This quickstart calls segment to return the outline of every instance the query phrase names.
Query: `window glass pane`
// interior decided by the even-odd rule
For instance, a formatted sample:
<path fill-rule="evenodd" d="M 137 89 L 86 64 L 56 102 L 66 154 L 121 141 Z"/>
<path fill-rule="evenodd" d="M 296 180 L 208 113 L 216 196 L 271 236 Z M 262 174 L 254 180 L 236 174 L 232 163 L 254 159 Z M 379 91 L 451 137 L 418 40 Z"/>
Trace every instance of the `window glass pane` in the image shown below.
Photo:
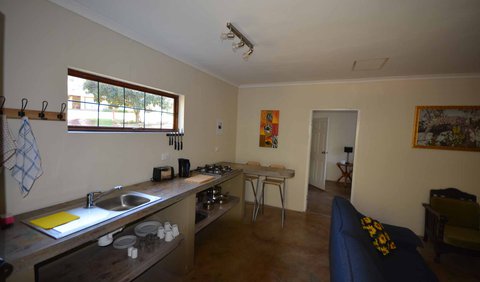
<path fill-rule="evenodd" d="M 174 103 L 174 99 L 169 97 L 163 97 L 162 111 L 170 113 L 173 113 L 174 111 L 174 106 L 173 108 Z"/>
<path fill-rule="evenodd" d="M 98 97 L 98 82 L 72 76 L 68 76 L 68 95 L 70 100 L 85 102 L 96 102 Z"/>
<path fill-rule="evenodd" d="M 111 131 L 105 127 L 115 127 L 117 132 L 126 131 L 132 131 L 132 128 L 143 128 L 147 131 L 151 131 L 160 129 L 173 130 L 174 123 L 177 118 L 174 111 L 177 102 L 176 98 L 166 97 L 160 92 L 122 82 L 104 78 L 91 74 L 69 69 L 69 74 L 67 79 L 68 89 L 68 121 L 69 129 L 75 130 L 92 130 Z M 75 129 L 75 125 L 80 128 Z M 87 79 L 79 77 L 86 77 Z"/>
<path fill-rule="evenodd" d="M 110 106 L 100 105 L 99 120 L 99 126 L 112 127 L 123 127 L 124 113 L 124 108 L 122 107 Z"/>
<path fill-rule="evenodd" d="M 144 126 L 144 110 L 128 108 L 125 108 L 125 127 L 134 128 L 143 128 Z"/>
<path fill-rule="evenodd" d="M 144 92 L 131 89 L 125 88 L 125 107 L 145 109 L 144 108 Z"/>
<path fill-rule="evenodd" d="M 98 104 L 92 104 L 77 102 L 68 101 L 68 125 L 79 126 L 97 126 L 98 116 Z"/>
<path fill-rule="evenodd" d="M 108 84 L 100 82 L 99 85 L 99 92 L 100 102 L 101 104 L 105 104 L 119 106 L 123 106 L 124 104 L 124 97 L 123 88 L 121 87 Z"/>
<path fill-rule="evenodd" d="M 173 115 L 173 114 L 166 113 L 162 113 L 162 128 L 165 129 L 173 129 L 174 120 Z"/>
<path fill-rule="evenodd" d="M 159 111 L 161 110 L 162 100 L 162 96 L 146 93 L 146 109 L 149 110 L 154 110 Z"/>
<path fill-rule="evenodd" d="M 160 129 L 161 119 L 161 112 L 157 112 L 147 111 L 145 113 L 145 128 L 155 128 Z"/>

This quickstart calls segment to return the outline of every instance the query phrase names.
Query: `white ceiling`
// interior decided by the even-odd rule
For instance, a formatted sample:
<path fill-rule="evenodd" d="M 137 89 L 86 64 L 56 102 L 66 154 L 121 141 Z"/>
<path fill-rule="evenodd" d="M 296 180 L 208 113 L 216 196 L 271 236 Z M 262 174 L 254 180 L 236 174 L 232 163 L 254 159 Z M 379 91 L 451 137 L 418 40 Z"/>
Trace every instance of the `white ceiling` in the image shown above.
<path fill-rule="evenodd" d="M 229 0 L 204 0 L 49 0 L 168 55 L 238 86 L 258 84 L 382 77 L 469 73 L 480 73 L 480 0 L 314 0 Z M 243 50 L 233 53 L 230 41 L 220 41 L 220 33 L 226 31 L 225 24 L 230 21 L 255 44 L 255 51 L 247 63 L 242 58 Z M 382 70 L 352 71 L 352 65 L 355 60 L 365 60 L 379 58 L 389 58 Z"/>

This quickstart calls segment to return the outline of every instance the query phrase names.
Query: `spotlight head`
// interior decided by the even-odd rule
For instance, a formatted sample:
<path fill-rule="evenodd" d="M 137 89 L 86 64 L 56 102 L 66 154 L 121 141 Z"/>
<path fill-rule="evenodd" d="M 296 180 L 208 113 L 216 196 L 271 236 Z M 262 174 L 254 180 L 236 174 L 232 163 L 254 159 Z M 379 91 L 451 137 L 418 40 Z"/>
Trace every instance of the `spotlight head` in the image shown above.
<path fill-rule="evenodd" d="M 231 32 L 226 33 L 222 33 L 220 37 L 222 41 L 223 40 L 231 40 L 235 38 L 235 37 L 234 33 L 230 31 Z"/>
<path fill-rule="evenodd" d="M 253 52 L 253 48 L 250 48 L 248 51 L 243 54 L 243 56 L 242 56 L 245 61 L 247 61 L 250 56 L 251 56 Z"/>
<path fill-rule="evenodd" d="M 241 41 L 237 43 L 233 42 L 232 44 L 232 48 L 234 52 L 238 49 L 244 47 L 245 45 L 246 44 L 242 41 Z"/>

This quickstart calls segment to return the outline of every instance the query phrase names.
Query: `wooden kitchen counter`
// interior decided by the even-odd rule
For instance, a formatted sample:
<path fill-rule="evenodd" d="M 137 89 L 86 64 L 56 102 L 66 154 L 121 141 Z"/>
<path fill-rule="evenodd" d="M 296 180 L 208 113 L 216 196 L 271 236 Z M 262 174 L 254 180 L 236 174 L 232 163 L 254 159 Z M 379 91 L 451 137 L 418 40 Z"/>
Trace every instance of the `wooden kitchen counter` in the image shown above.
<path fill-rule="evenodd" d="M 234 169 L 239 169 L 243 171 L 244 173 L 248 174 L 252 174 L 271 177 L 288 178 L 293 178 L 295 175 L 295 171 L 291 169 L 287 169 L 277 168 L 262 166 L 256 166 L 244 164 L 227 162 L 223 162 L 220 164 L 230 166 Z"/>
<path fill-rule="evenodd" d="M 213 180 L 200 184 L 187 182 L 184 178 L 178 178 L 161 182 L 153 182 L 149 181 L 125 187 L 119 192 L 136 191 L 163 198 L 148 204 L 140 208 L 134 209 L 118 216 L 67 236 L 60 239 L 55 239 L 22 223 L 21 221 L 42 215 L 46 215 L 83 206 L 85 202 L 85 198 L 78 199 L 16 216 L 16 224 L 0 232 L 0 241 L 2 245 L 0 249 L 0 256 L 14 266 L 14 272 L 34 272 L 34 266 L 49 259 L 73 249 L 81 247 L 98 239 L 97 238 L 133 222 L 162 210 L 196 193 L 234 178 L 242 174 L 241 170 L 236 170 L 224 176 L 216 176 Z"/>

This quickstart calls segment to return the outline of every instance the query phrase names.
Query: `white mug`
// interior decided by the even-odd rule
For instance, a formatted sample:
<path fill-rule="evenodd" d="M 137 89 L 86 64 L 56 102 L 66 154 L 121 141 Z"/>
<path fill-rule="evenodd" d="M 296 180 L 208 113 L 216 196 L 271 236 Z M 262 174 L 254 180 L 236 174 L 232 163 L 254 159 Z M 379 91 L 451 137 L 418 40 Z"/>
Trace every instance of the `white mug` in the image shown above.
<path fill-rule="evenodd" d="M 173 231 L 171 230 L 167 231 L 166 232 L 165 237 L 165 241 L 168 242 L 173 241 L 174 237 L 173 235 Z"/>
<path fill-rule="evenodd" d="M 132 251 L 131 257 L 132 259 L 136 259 L 138 256 L 138 250 L 137 248 L 133 248 Z"/>
<path fill-rule="evenodd" d="M 177 224 L 173 224 L 172 227 L 173 236 L 176 237 L 179 235 L 179 229 Z"/>
<path fill-rule="evenodd" d="M 164 227 L 160 226 L 158 229 L 157 233 L 157 237 L 159 237 L 159 239 L 164 239 L 165 237 L 165 232 Z"/>
<path fill-rule="evenodd" d="M 170 223 L 171 222 L 166 222 L 165 221 L 164 226 L 165 231 L 167 231 L 171 230 L 171 226 L 172 227 Z"/>

